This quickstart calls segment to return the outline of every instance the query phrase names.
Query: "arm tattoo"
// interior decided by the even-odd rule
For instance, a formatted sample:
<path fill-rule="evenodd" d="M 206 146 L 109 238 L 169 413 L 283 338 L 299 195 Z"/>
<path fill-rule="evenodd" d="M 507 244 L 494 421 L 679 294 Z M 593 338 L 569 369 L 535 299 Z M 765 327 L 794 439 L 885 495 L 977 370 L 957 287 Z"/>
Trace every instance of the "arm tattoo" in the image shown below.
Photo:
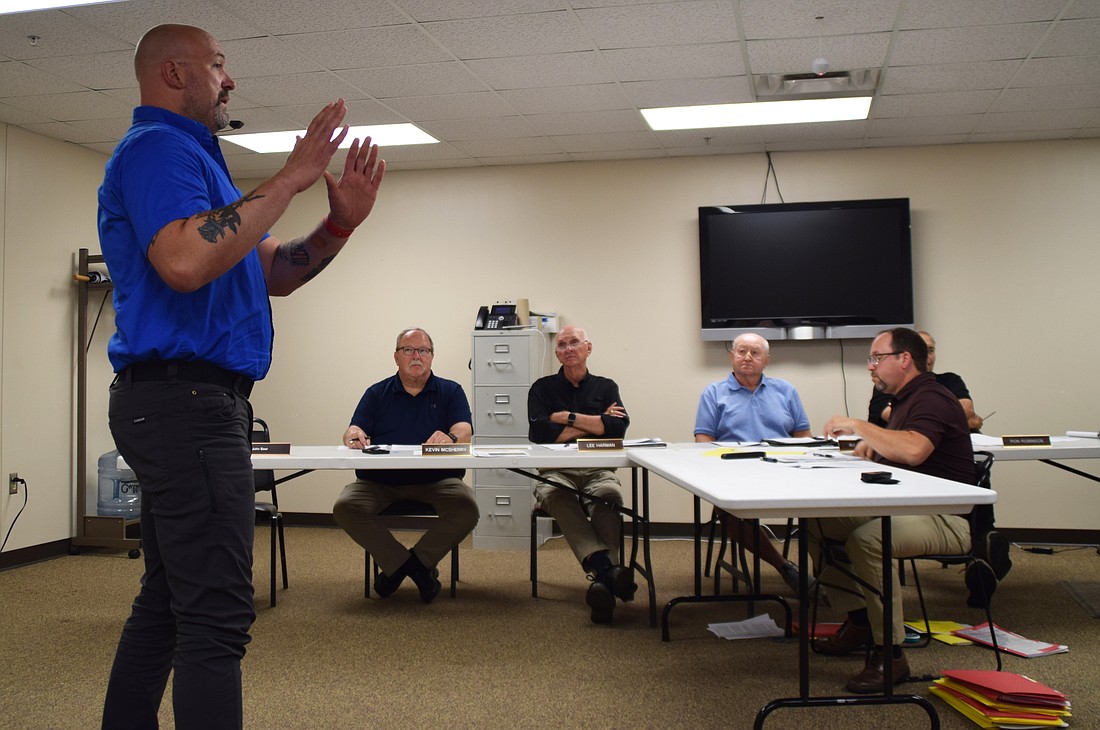
<path fill-rule="evenodd" d="M 238 210 L 243 204 L 263 197 L 250 194 L 222 208 L 199 214 L 195 216 L 203 221 L 198 230 L 200 236 L 209 243 L 216 243 L 219 238 L 224 238 L 227 230 L 236 233 L 241 220 Z"/>
<path fill-rule="evenodd" d="M 278 257 L 293 266 L 300 267 L 309 267 L 312 263 L 307 244 L 303 241 L 289 242 L 280 245 L 278 251 Z M 302 283 L 307 283 L 322 272 L 331 262 L 335 257 L 335 253 L 333 255 L 321 260 L 316 266 L 301 277 Z"/>

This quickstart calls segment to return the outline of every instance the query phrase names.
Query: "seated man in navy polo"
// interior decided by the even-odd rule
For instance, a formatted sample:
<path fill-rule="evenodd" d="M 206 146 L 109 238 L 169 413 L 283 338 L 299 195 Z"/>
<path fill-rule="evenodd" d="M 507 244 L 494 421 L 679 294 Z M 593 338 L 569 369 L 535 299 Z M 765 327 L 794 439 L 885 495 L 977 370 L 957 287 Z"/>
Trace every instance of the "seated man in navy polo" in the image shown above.
<path fill-rule="evenodd" d="M 380 598 L 392 595 L 407 576 L 413 579 L 425 604 L 432 601 L 441 589 L 436 564 L 474 529 L 480 516 L 472 488 L 463 482 L 464 470 L 377 470 L 356 470 L 356 481 L 346 486 L 334 505 L 334 517 L 340 526 L 372 555 L 382 570 L 373 584 Z M 437 376 L 430 370 L 435 348 L 427 332 L 416 328 L 399 333 L 394 355 L 398 373 L 369 387 L 364 393 L 342 438 L 348 448 L 362 448 L 372 444 L 408 444 L 469 442 L 472 434 L 471 410 L 461 385 Z M 439 517 L 410 550 L 398 542 L 378 516 L 391 503 L 409 500 L 431 504 Z"/>

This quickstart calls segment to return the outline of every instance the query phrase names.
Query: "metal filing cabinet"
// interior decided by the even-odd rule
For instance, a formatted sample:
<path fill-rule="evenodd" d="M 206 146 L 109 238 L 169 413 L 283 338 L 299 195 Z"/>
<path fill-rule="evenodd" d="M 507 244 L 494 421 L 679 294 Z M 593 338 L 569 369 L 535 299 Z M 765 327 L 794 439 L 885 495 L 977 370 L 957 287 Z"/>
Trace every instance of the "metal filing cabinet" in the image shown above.
<path fill-rule="evenodd" d="M 536 330 L 493 331 L 478 330 L 472 336 L 473 444 L 528 444 L 527 398 L 530 384 L 552 371 L 553 358 L 549 335 Z M 475 493 L 481 516 L 473 535 L 473 546 L 479 549 L 525 549 L 529 546 L 533 482 L 505 469 L 478 469 L 473 471 Z"/>

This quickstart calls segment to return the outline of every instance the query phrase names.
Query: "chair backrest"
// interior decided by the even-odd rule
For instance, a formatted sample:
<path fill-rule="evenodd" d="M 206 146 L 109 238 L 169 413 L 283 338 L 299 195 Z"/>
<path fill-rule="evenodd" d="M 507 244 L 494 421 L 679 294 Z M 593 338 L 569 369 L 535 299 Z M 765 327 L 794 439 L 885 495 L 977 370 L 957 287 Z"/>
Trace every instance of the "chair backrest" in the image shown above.
<path fill-rule="evenodd" d="M 991 488 L 991 471 L 995 458 L 993 453 L 986 451 L 974 451 L 975 478 L 975 485 L 984 488 Z"/>
<path fill-rule="evenodd" d="M 273 470 L 254 470 L 255 491 L 272 491 L 273 502 L 275 498 L 275 475 Z M 250 436 L 250 443 L 271 443 L 270 432 L 267 423 L 259 418 L 253 418 Z"/>
<path fill-rule="evenodd" d="M 972 540 L 977 540 L 982 538 L 995 527 L 994 505 L 976 505 L 972 510 L 969 516 Z M 994 461 L 994 454 L 987 451 L 974 451 L 975 485 L 987 489 L 991 489 L 991 472 Z"/>

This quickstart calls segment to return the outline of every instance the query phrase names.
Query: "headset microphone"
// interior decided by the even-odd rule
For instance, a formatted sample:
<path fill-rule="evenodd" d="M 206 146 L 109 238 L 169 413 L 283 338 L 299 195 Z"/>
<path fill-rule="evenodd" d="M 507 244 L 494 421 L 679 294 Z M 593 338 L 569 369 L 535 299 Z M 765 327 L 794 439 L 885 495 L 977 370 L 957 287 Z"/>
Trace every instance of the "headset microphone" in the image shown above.
<path fill-rule="evenodd" d="M 228 124 L 231 129 L 236 130 L 243 128 L 244 122 L 240 120 L 230 120 Z"/>

